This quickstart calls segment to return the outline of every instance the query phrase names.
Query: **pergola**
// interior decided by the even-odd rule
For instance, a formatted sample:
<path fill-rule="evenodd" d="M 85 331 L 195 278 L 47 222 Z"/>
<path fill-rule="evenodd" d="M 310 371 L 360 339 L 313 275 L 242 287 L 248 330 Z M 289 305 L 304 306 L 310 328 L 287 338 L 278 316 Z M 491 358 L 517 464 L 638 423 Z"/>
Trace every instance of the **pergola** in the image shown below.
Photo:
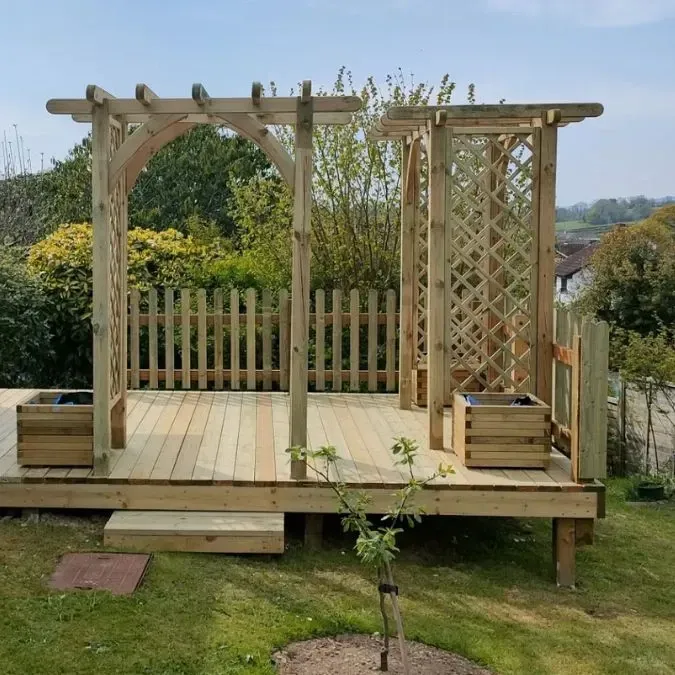
<path fill-rule="evenodd" d="M 401 287 L 400 408 L 410 409 L 413 381 L 421 377 L 420 366 L 426 367 L 428 393 L 429 447 L 443 449 L 443 407 L 451 403 L 453 391 L 530 391 L 550 405 L 552 385 L 556 161 L 558 127 L 601 115 L 604 107 L 596 103 L 391 107 L 369 133 L 374 140 L 400 140 L 402 146 L 401 237 Z M 422 150 L 427 156 L 426 186 L 421 186 Z"/>
<path fill-rule="evenodd" d="M 198 124 L 214 124 L 226 127 L 255 143 L 265 153 L 294 193 L 290 376 L 290 445 L 306 447 L 307 443 L 307 351 L 309 320 L 309 288 L 310 232 L 313 125 L 318 124 L 347 124 L 351 119 L 351 113 L 360 109 L 362 100 L 353 96 L 311 96 L 311 81 L 304 81 L 298 97 L 263 97 L 260 83 L 253 83 L 251 96 L 239 98 L 211 98 L 201 84 L 193 84 L 191 98 L 160 98 L 145 84 L 137 84 L 134 98 L 116 98 L 98 86 L 88 85 L 84 99 L 51 99 L 46 106 L 50 113 L 71 115 L 75 121 L 92 123 L 93 309 L 94 471 L 100 475 L 107 475 L 109 450 L 126 446 L 127 292 L 127 262 L 128 194 L 147 161 L 164 146 Z M 295 157 L 291 156 L 269 129 L 267 125 L 295 125 Z M 306 476 L 306 465 L 296 461 L 291 467 L 292 477 L 300 479 Z"/>

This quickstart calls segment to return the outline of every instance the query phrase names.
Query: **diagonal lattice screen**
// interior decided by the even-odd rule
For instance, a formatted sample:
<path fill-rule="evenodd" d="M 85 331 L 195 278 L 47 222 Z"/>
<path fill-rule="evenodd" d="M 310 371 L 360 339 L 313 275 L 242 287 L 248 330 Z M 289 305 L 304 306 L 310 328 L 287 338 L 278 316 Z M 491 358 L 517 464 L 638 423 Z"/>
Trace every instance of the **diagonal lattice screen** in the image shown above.
<path fill-rule="evenodd" d="M 535 151 L 531 128 L 493 133 L 462 133 L 460 129 L 454 129 L 448 143 L 448 158 L 446 245 L 446 343 L 448 347 L 450 390 L 479 390 L 498 391 L 507 388 L 524 391 L 530 388 L 531 352 L 530 347 L 536 297 L 532 284 L 533 269 L 532 174 Z"/>

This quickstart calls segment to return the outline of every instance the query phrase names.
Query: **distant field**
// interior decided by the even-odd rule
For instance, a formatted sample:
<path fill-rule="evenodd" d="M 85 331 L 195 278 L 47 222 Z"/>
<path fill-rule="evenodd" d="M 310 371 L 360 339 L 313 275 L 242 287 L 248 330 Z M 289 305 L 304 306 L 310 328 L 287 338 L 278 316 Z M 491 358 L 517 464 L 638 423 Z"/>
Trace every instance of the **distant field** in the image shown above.
<path fill-rule="evenodd" d="M 585 236 L 598 236 L 610 230 L 615 224 L 592 225 L 583 221 L 564 221 L 556 223 L 556 231 L 559 233 L 573 233 L 577 236 L 582 238 Z"/>

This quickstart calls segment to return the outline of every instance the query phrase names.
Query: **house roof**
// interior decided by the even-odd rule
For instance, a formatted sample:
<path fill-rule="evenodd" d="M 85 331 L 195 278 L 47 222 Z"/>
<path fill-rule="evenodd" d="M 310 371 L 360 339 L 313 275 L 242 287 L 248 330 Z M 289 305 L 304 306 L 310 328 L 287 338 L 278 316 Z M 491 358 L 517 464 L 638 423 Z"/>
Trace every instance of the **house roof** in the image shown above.
<path fill-rule="evenodd" d="M 585 267 L 588 263 L 592 255 L 599 246 L 599 242 L 594 242 L 579 250 L 573 253 L 556 265 L 555 275 L 558 277 L 570 277 Z"/>

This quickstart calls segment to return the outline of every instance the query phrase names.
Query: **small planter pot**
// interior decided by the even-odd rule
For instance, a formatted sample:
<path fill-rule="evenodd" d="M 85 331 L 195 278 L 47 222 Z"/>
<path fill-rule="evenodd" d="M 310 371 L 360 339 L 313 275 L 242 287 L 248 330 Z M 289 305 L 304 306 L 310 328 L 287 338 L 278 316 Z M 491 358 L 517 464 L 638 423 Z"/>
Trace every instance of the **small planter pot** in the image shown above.
<path fill-rule="evenodd" d="M 638 484 L 637 489 L 637 495 L 640 500 L 649 501 L 659 501 L 665 499 L 665 486 L 661 484 L 646 482 Z"/>

